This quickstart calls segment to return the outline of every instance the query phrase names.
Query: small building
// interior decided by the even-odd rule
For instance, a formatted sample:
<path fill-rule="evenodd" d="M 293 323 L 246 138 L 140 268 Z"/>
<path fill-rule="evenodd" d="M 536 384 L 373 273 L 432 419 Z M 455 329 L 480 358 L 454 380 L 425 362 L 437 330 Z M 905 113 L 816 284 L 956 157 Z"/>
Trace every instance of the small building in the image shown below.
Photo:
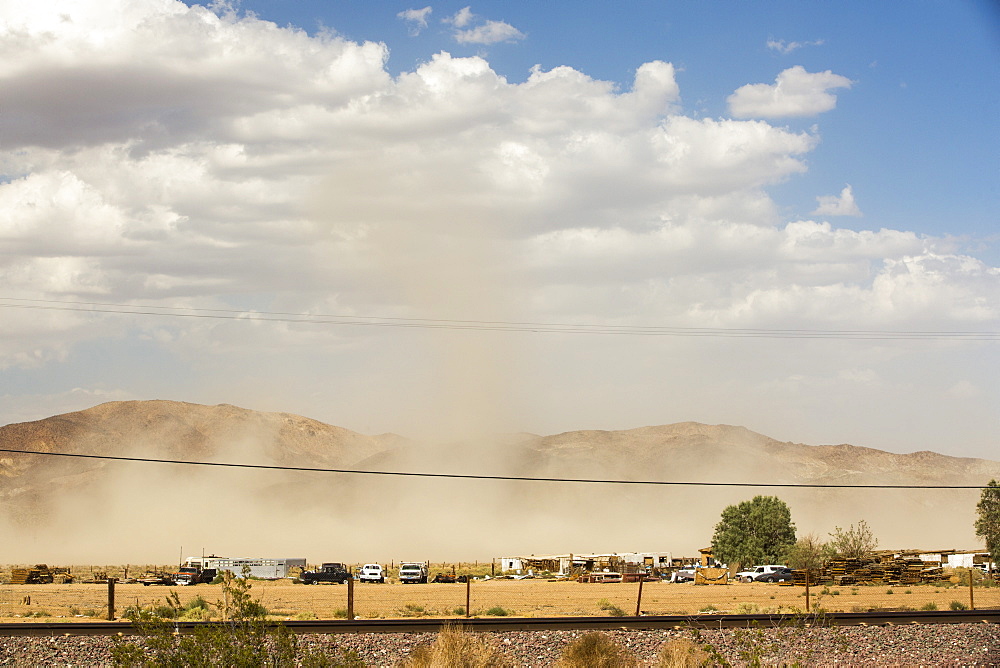
<path fill-rule="evenodd" d="M 185 561 L 185 566 L 197 568 L 201 570 L 214 569 L 221 573 L 225 571 L 231 571 L 236 577 L 244 577 L 244 567 L 249 568 L 248 576 L 264 579 L 280 579 L 288 577 L 292 568 L 306 569 L 306 558 L 231 558 L 212 555 L 205 557 L 188 557 Z"/>

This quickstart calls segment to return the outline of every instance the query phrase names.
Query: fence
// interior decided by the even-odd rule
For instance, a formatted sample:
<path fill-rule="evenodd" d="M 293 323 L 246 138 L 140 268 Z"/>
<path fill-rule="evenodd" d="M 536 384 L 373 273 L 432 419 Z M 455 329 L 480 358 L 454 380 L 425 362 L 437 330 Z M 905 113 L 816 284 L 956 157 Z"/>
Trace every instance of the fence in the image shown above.
<path fill-rule="evenodd" d="M 905 585 L 841 585 L 810 583 L 809 587 L 791 584 L 719 582 L 715 584 L 675 583 L 663 580 L 632 582 L 590 582 L 537 578 L 528 579 L 470 578 L 467 582 L 412 584 L 394 582 L 305 585 L 293 580 L 251 581 L 251 593 L 275 619 L 326 619 L 343 618 L 372 619 L 422 617 L 457 618 L 499 616 L 538 617 L 567 616 L 689 615 L 701 612 L 752 613 L 813 611 L 932 610 L 1000 608 L 1000 587 L 991 579 L 964 571 L 939 582 Z M 110 583 L 0 584 L 0 620 L 66 620 L 108 619 L 109 602 L 115 618 L 121 618 L 130 609 L 147 608 L 169 613 L 168 597 L 183 619 L 206 619 L 219 614 L 217 604 L 224 594 L 220 585 L 162 586 L 115 579 Z"/>

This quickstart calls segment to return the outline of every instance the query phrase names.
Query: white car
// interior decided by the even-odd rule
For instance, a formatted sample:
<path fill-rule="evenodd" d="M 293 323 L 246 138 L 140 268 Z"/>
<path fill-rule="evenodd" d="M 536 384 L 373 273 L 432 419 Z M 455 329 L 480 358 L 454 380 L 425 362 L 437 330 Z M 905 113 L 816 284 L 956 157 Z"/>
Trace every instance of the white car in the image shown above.
<path fill-rule="evenodd" d="M 736 574 L 734 578 L 738 581 L 747 582 L 752 582 L 758 577 L 787 567 L 783 565 L 762 565 L 756 567 L 752 570 L 742 571 Z"/>
<path fill-rule="evenodd" d="M 359 572 L 358 579 L 362 582 L 372 582 L 383 583 L 385 580 L 382 567 L 378 564 L 365 564 Z"/>

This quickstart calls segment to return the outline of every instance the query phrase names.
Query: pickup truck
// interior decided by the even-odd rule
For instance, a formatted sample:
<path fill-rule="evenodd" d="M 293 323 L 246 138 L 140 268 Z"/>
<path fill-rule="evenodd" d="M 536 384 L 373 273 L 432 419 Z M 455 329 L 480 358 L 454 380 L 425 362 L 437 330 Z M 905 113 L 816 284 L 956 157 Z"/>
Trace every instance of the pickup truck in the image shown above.
<path fill-rule="evenodd" d="M 428 572 L 426 567 L 423 563 L 411 562 L 405 562 L 400 564 L 399 573 L 399 579 L 400 583 L 428 583 Z"/>
<path fill-rule="evenodd" d="M 178 585 L 192 585 L 202 583 L 209 583 L 213 581 L 217 574 L 217 569 L 208 569 L 200 570 L 195 567 L 186 567 L 180 567 L 177 572 L 170 574 L 171 579 Z"/>
<path fill-rule="evenodd" d="M 763 565 L 753 568 L 755 569 L 740 572 L 735 575 L 736 581 L 751 582 L 766 574 L 767 574 L 787 568 L 783 565 Z"/>
<path fill-rule="evenodd" d="M 362 582 L 370 582 L 383 583 L 385 580 L 382 567 L 378 564 L 365 564 L 360 571 L 358 575 L 358 580 Z"/>
<path fill-rule="evenodd" d="M 305 584 L 319 584 L 323 582 L 337 583 L 342 584 L 351 579 L 351 575 L 343 564 L 338 562 L 328 562 L 322 564 L 321 569 L 314 571 L 303 571 L 299 577 L 300 581 Z"/>

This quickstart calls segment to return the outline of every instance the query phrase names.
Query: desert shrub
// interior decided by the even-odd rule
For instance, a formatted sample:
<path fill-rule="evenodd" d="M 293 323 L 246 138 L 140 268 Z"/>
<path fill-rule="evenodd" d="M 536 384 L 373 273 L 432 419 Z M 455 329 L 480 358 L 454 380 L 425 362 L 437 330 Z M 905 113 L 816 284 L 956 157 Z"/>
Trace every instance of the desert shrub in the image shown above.
<path fill-rule="evenodd" d="M 715 612 L 719 610 L 715 606 L 710 604 L 704 607 L 699 610 L 700 613 L 704 613 Z"/>
<path fill-rule="evenodd" d="M 444 626 L 433 643 L 416 648 L 400 665 L 404 668 L 436 668 L 440 667 L 455 668 L 513 668 L 513 663 L 494 647 L 475 634 L 464 631 L 459 627 Z"/>
<path fill-rule="evenodd" d="M 759 608 L 756 604 L 747 602 L 743 602 L 738 605 L 736 609 L 736 614 L 756 614 L 760 612 Z"/>
<path fill-rule="evenodd" d="M 694 668 L 712 664 L 711 657 L 704 647 L 687 638 L 682 637 L 671 640 L 662 645 L 657 658 L 657 668 Z"/>
<path fill-rule="evenodd" d="M 605 634 L 598 632 L 590 632 L 578 638 L 566 646 L 556 664 L 556 668 L 625 668 L 639 665 L 638 661 L 632 653 Z"/>
<path fill-rule="evenodd" d="M 426 612 L 426 607 L 412 603 L 408 603 L 399 611 L 403 616 L 408 617 L 423 616 Z"/>
<path fill-rule="evenodd" d="M 495 606 L 485 611 L 484 615 L 493 616 L 504 617 L 513 615 L 513 611 L 506 609 L 501 606 Z"/>
<path fill-rule="evenodd" d="M 950 604 L 950 609 L 954 611 L 964 610 L 968 607 L 963 603 L 954 599 Z"/>
<path fill-rule="evenodd" d="M 617 617 L 622 617 L 626 616 L 625 611 L 616 605 L 611 603 L 608 599 L 603 598 L 598 601 L 598 607 L 603 611 L 607 612 L 608 616 Z"/>
<path fill-rule="evenodd" d="M 921 610 L 928 611 L 933 611 L 938 610 L 937 604 L 933 602 L 928 602 L 921 607 Z"/>
<path fill-rule="evenodd" d="M 452 614 L 459 616 L 464 616 L 466 613 L 466 609 L 464 606 L 460 606 L 458 607 L 457 607 L 452 610 Z"/>
<path fill-rule="evenodd" d="M 362 665 L 356 654 L 347 651 L 331 656 L 323 652 L 299 647 L 297 637 L 281 624 L 272 629 L 266 622 L 267 609 L 251 595 L 250 580 L 235 578 L 228 572 L 222 584 L 224 598 L 215 605 L 225 621 L 214 625 L 195 628 L 194 633 L 175 636 L 171 622 L 155 613 L 155 609 L 129 608 L 129 616 L 140 635 L 139 639 L 122 636 L 114 638 L 111 650 L 112 666 L 171 668 L 237 666 L 251 668 L 270 666 L 300 665 L 315 668 L 333 667 L 358 668 Z M 186 606 L 180 606 L 175 593 L 164 607 L 192 614 L 196 611 L 208 612 L 208 603 L 199 597 Z"/>

